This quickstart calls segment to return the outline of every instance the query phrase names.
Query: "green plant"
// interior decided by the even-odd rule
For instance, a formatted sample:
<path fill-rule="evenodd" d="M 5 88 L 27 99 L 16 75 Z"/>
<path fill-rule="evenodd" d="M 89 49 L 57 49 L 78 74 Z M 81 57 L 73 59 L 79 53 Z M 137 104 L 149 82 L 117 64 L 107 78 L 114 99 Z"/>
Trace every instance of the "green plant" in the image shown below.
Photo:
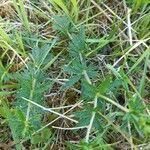
<path fill-rule="evenodd" d="M 0 18 L 0 105 L 1 129 L 0 142 L 4 143 L 10 141 L 8 149 L 14 148 L 18 149 L 74 149 L 87 150 L 136 149 L 149 147 L 150 114 L 149 105 L 149 93 L 150 89 L 149 70 L 150 55 L 149 42 L 149 22 L 148 1 L 113 1 L 111 4 L 108 0 L 98 1 L 57 0 L 37 1 L 33 0 L 29 1 L 18 0 L 14 0 L 10 4 L 14 11 L 19 17 L 13 16 L 10 20 L 5 18 Z"/>
<path fill-rule="evenodd" d="M 33 48 L 32 53 L 28 56 L 32 59 L 26 64 L 25 68 L 23 68 L 15 73 L 9 75 L 7 80 L 13 81 L 17 83 L 18 87 L 16 90 L 17 90 L 14 95 L 15 99 L 13 104 L 13 108 L 12 112 L 6 113 L 6 117 L 8 121 L 13 134 L 13 138 L 17 144 L 21 139 L 26 140 L 31 137 L 32 133 L 37 130 L 41 127 L 41 119 L 43 112 L 39 108 L 33 107 L 31 103 L 24 100 L 23 98 L 25 98 L 35 102 L 39 104 L 43 104 L 44 99 L 43 94 L 48 90 L 50 90 L 51 86 L 51 82 L 47 82 L 45 74 L 43 70 L 44 66 L 51 60 L 51 56 L 49 53 L 55 42 L 55 40 L 51 42 L 53 43 L 43 45 L 39 45 Z"/>

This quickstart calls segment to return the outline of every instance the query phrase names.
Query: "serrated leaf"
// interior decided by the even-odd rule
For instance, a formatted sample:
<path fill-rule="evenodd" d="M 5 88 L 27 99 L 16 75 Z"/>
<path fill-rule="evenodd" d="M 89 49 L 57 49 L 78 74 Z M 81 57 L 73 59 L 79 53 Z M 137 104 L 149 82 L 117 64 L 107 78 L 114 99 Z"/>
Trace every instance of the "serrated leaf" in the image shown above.
<path fill-rule="evenodd" d="M 113 76 L 109 75 L 104 79 L 106 80 L 102 81 L 102 83 L 97 87 L 97 91 L 102 94 L 105 94 L 109 89 L 112 82 L 112 77 Z"/>
<path fill-rule="evenodd" d="M 79 59 L 74 59 L 76 60 L 73 60 L 71 64 L 68 66 L 64 66 L 64 68 L 63 68 L 65 72 L 68 72 L 70 74 L 78 74 L 76 75 L 82 74 L 82 73 L 84 69 L 83 63 L 82 65 Z"/>
<path fill-rule="evenodd" d="M 77 53 L 81 53 L 86 50 L 85 36 L 85 32 L 83 27 L 82 26 L 76 34 L 72 34 L 72 38 L 69 46 L 70 53 L 75 54 L 77 51 Z"/>
<path fill-rule="evenodd" d="M 43 44 L 45 45 L 41 47 L 37 47 L 39 46 L 33 48 L 32 52 L 31 57 L 33 60 L 35 64 L 35 66 L 37 66 L 39 68 L 43 65 L 47 63 L 51 58 L 49 51 L 52 49 L 56 42 L 56 38 L 55 40 L 53 40 L 51 44 Z"/>
<path fill-rule="evenodd" d="M 116 79 L 113 81 L 112 82 L 110 86 L 110 89 L 109 90 L 113 92 L 117 90 L 123 83 L 124 82 L 120 79 Z"/>
<path fill-rule="evenodd" d="M 69 88 L 79 81 L 81 77 L 80 75 L 75 75 L 68 80 L 70 81 L 67 81 L 63 87 L 63 89 L 68 89 Z"/>
<path fill-rule="evenodd" d="M 81 111 L 78 111 L 74 113 L 76 117 L 77 117 L 79 122 L 76 126 L 78 127 L 81 126 L 85 126 L 89 125 L 91 117 L 91 112 L 93 111 L 91 107 L 85 106 L 85 109 Z M 97 115 L 94 120 L 93 127 L 97 128 L 98 129 L 102 128 L 101 127 L 100 121 L 101 121 L 99 117 Z"/>
<path fill-rule="evenodd" d="M 85 67 L 85 69 L 87 73 L 90 78 L 95 78 L 97 74 L 97 70 L 96 72 L 97 69 L 98 68 L 92 65 L 89 65 Z M 85 65 L 84 64 L 84 66 L 85 66 Z"/>
<path fill-rule="evenodd" d="M 54 21 L 53 26 L 54 29 L 59 32 L 65 35 L 68 35 L 68 31 L 69 33 L 73 28 L 73 26 L 70 20 L 67 16 L 53 16 Z"/>
<path fill-rule="evenodd" d="M 129 108 L 132 113 L 139 114 L 144 113 L 145 108 L 142 101 L 135 95 L 134 95 L 130 98 L 129 102 L 128 107 L 129 105 Z"/>
<path fill-rule="evenodd" d="M 42 122 L 41 123 L 41 118 L 43 114 L 42 110 L 38 109 L 38 108 L 33 106 L 29 106 L 28 102 L 22 99 L 22 97 L 24 97 L 40 104 L 44 102 L 44 92 L 51 88 L 51 83 L 47 82 L 45 74 L 41 69 L 36 66 L 35 67 L 35 63 L 29 62 L 28 65 L 28 69 L 24 68 L 13 74 L 10 79 L 16 80 L 14 81 L 17 82 L 19 86 L 16 93 L 15 94 L 15 99 L 13 103 L 13 107 L 15 110 L 19 110 L 20 111 L 15 111 L 15 114 L 10 114 L 8 118 L 10 118 L 7 120 L 9 120 L 13 136 L 16 139 L 21 139 L 21 138 L 25 139 L 29 139 L 31 138 L 31 134 L 40 128 L 41 128 Z M 40 62 L 38 56 L 34 57 L 37 63 L 39 61 L 39 64 L 42 62 L 42 64 L 44 60 L 43 58 Z M 27 120 L 27 112 L 29 108 L 29 116 Z M 14 123 L 10 123 L 13 121 L 11 120 L 16 121 Z M 45 55 L 42 56 L 47 56 L 47 55 L 45 51 Z"/>
<path fill-rule="evenodd" d="M 31 143 L 33 144 L 37 144 L 41 142 L 41 136 L 38 134 L 34 135 L 31 139 Z"/>
<path fill-rule="evenodd" d="M 82 98 L 86 100 L 86 101 L 91 100 L 95 97 L 97 90 L 98 89 L 94 86 L 88 83 L 87 81 L 83 80 L 82 81 L 82 89 L 81 87 L 82 94 Z"/>
<path fill-rule="evenodd" d="M 0 107 L 0 116 L 4 118 L 7 118 L 7 113 L 4 107 Z M 0 102 L 1 102 L 1 101 L 0 100 Z"/>

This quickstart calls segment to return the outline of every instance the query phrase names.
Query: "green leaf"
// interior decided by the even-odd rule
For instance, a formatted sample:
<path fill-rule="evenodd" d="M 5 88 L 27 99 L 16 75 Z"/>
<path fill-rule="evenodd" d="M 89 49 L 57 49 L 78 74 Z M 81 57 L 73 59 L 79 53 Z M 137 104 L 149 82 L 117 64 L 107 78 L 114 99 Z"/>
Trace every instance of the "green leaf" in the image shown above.
<path fill-rule="evenodd" d="M 62 51 L 55 56 L 45 65 L 43 69 L 45 70 L 49 68 L 50 66 L 51 68 L 51 66 L 57 59 L 62 53 Z"/>
<path fill-rule="evenodd" d="M 79 30 L 76 34 L 72 34 L 71 39 L 72 37 L 69 47 L 70 53 L 74 55 L 77 53 L 78 55 L 78 53 L 82 53 L 86 50 L 85 35 L 84 27 L 81 26 Z"/>
<path fill-rule="evenodd" d="M 97 70 L 98 68 L 96 66 L 89 64 L 87 67 L 86 64 L 83 64 L 83 67 L 86 71 L 90 79 L 91 78 L 96 78 L 97 74 Z"/>
<path fill-rule="evenodd" d="M 94 99 L 95 95 L 96 95 L 97 89 L 96 87 L 88 83 L 87 81 L 83 80 L 82 81 L 82 89 L 81 87 L 82 94 L 82 98 L 87 101 L 90 100 Z"/>
<path fill-rule="evenodd" d="M 121 79 L 116 79 L 113 81 L 112 82 L 110 86 L 110 91 L 114 92 L 117 91 L 118 88 L 122 86 L 123 82 Z"/>
<path fill-rule="evenodd" d="M 112 82 L 112 77 L 113 76 L 109 75 L 105 78 L 104 82 L 103 80 L 102 82 L 97 88 L 98 93 L 102 94 L 102 95 L 106 93 L 106 91 L 107 93 L 109 89 L 110 91 L 110 87 Z"/>
<path fill-rule="evenodd" d="M 81 75 L 83 71 L 85 66 L 83 66 L 83 63 L 82 65 L 79 59 L 74 59 L 76 60 L 73 60 L 71 64 L 67 66 L 63 66 L 65 67 L 63 68 L 65 72 L 67 72 L 72 75 L 73 74 L 79 75 L 80 74 Z"/>
<path fill-rule="evenodd" d="M 93 110 L 92 111 L 93 108 L 86 105 L 84 109 L 80 111 L 75 112 L 74 114 L 78 119 L 79 123 L 75 126 L 79 127 L 81 126 L 85 126 L 89 125 L 91 117 L 91 113 Z M 98 129 L 102 128 L 100 121 L 101 123 L 101 121 L 97 115 L 94 120 L 93 127 Z"/>
<path fill-rule="evenodd" d="M 47 63 L 51 58 L 49 51 L 52 49 L 56 42 L 56 39 L 54 39 L 51 44 L 44 44 L 44 46 L 40 47 L 34 47 L 32 51 L 32 55 L 31 56 L 35 64 L 35 66 L 37 66 L 39 68 L 43 65 Z"/>
<path fill-rule="evenodd" d="M 22 99 L 22 97 L 29 99 L 39 104 L 43 104 L 45 99 L 44 96 L 44 92 L 51 89 L 51 82 L 46 81 L 46 76 L 44 70 L 42 70 L 43 65 L 52 59 L 49 56 L 49 50 L 52 48 L 56 41 L 54 40 L 51 45 L 47 44 L 44 44 L 44 46 L 38 49 L 34 49 L 33 48 L 31 58 L 32 56 L 32 60 L 29 60 L 28 64 L 28 68 L 23 68 L 17 72 L 11 75 L 9 79 L 15 81 L 19 85 L 17 89 L 15 94 L 15 98 L 13 102 L 13 107 L 12 107 L 15 111 L 15 113 L 10 113 L 7 117 L 13 136 L 15 140 L 25 139 L 26 140 L 31 138 L 32 133 L 36 131 L 41 128 L 42 124 L 41 119 L 43 115 L 43 111 L 39 109 L 28 102 Z"/>
<path fill-rule="evenodd" d="M 51 130 L 48 128 L 44 128 L 46 129 L 43 129 L 41 134 L 42 134 L 41 138 L 42 136 L 42 141 L 44 142 L 48 141 L 52 134 Z"/>
<path fill-rule="evenodd" d="M 4 118 L 7 118 L 7 113 L 4 107 L 1 106 L 0 109 L 0 116 Z M 0 102 L 1 104 L 1 100 Z"/>
<path fill-rule="evenodd" d="M 66 36 L 67 36 L 69 32 L 71 32 L 72 29 L 73 31 L 73 25 L 70 20 L 67 16 L 53 16 L 54 21 L 53 26 L 54 29 L 59 32 Z"/>
<path fill-rule="evenodd" d="M 51 136 L 51 130 L 47 128 L 43 129 L 40 133 L 33 135 L 31 139 L 31 143 L 33 144 L 46 143 L 49 139 Z"/>
<path fill-rule="evenodd" d="M 129 106 L 130 111 L 135 114 L 139 114 L 144 113 L 145 110 L 144 107 L 142 100 L 141 100 L 135 95 L 134 95 L 130 98 L 129 102 L 128 106 Z"/>
<path fill-rule="evenodd" d="M 42 140 L 40 135 L 39 134 L 35 134 L 37 135 L 32 136 L 31 141 L 32 144 L 36 144 L 41 143 L 41 139 Z"/>
<path fill-rule="evenodd" d="M 81 75 L 75 75 L 69 79 L 70 80 L 65 83 L 65 85 L 61 88 L 65 89 L 68 89 L 69 88 L 79 81 L 81 77 Z"/>

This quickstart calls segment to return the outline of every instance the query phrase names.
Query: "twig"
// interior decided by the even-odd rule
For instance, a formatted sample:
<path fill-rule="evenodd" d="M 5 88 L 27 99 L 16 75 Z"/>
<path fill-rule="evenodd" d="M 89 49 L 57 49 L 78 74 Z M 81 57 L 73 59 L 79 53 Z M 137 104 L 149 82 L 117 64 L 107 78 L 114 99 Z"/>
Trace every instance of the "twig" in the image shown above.
<path fill-rule="evenodd" d="M 92 127 L 95 117 L 96 113 L 94 110 L 92 113 L 92 116 L 90 120 L 90 123 L 87 128 L 86 138 L 85 139 L 87 143 L 89 140 L 89 138 Z M 97 98 L 98 98 L 96 94 L 94 101 L 94 108 L 98 107 L 97 106 Z"/>
<path fill-rule="evenodd" d="M 128 8 L 127 16 L 127 20 L 128 24 L 127 23 L 128 28 L 128 32 L 130 44 L 132 46 L 133 45 L 132 38 L 132 33 L 131 29 L 132 29 L 130 17 L 131 9 Z"/>
<path fill-rule="evenodd" d="M 76 130 L 80 129 L 87 128 L 87 126 L 76 127 L 70 128 L 65 128 L 54 126 L 51 127 L 53 128 L 63 130 Z"/>
<path fill-rule="evenodd" d="M 58 117 L 44 126 L 35 132 L 34 131 L 33 135 L 40 132 L 41 131 L 52 124 L 56 121 L 61 118 L 60 116 Z M 76 107 L 80 105 L 83 101 L 81 101 L 76 104 L 71 108 L 64 113 L 62 114 L 65 115 L 66 114 Z"/>
<path fill-rule="evenodd" d="M 127 55 L 136 48 L 144 42 L 148 41 L 150 38 L 148 38 L 144 40 L 138 40 L 140 41 L 135 44 L 123 55 L 113 64 L 113 68 L 114 67 Z"/>
<path fill-rule="evenodd" d="M 52 110 L 52 109 L 44 107 L 30 100 L 23 97 L 21 98 L 29 102 L 42 109 L 45 111 L 48 111 L 61 117 L 69 120 L 73 122 L 77 123 L 79 122 L 66 116 L 57 112 Z"/>

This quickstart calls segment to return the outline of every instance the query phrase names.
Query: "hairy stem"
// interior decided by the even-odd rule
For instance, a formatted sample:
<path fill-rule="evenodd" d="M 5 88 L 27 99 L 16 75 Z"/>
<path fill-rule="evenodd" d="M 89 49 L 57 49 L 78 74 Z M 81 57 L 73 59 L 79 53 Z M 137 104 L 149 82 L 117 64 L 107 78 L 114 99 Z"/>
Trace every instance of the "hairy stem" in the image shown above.
<path fill-rule="evenodd" d="M 28 104 L 26 116 L 25 128 L 25 132 L 24 133 L 26 132 L 26 128 L 27 128 L 30 114 L 31 107 L 31 103 L 29 101 Z M 32 82 L 32 90 L 31 88 L 29 99 L 32 100 L 33 98 L 34 91 L 36 82 L 36 81 L 35 77 Z"/>

